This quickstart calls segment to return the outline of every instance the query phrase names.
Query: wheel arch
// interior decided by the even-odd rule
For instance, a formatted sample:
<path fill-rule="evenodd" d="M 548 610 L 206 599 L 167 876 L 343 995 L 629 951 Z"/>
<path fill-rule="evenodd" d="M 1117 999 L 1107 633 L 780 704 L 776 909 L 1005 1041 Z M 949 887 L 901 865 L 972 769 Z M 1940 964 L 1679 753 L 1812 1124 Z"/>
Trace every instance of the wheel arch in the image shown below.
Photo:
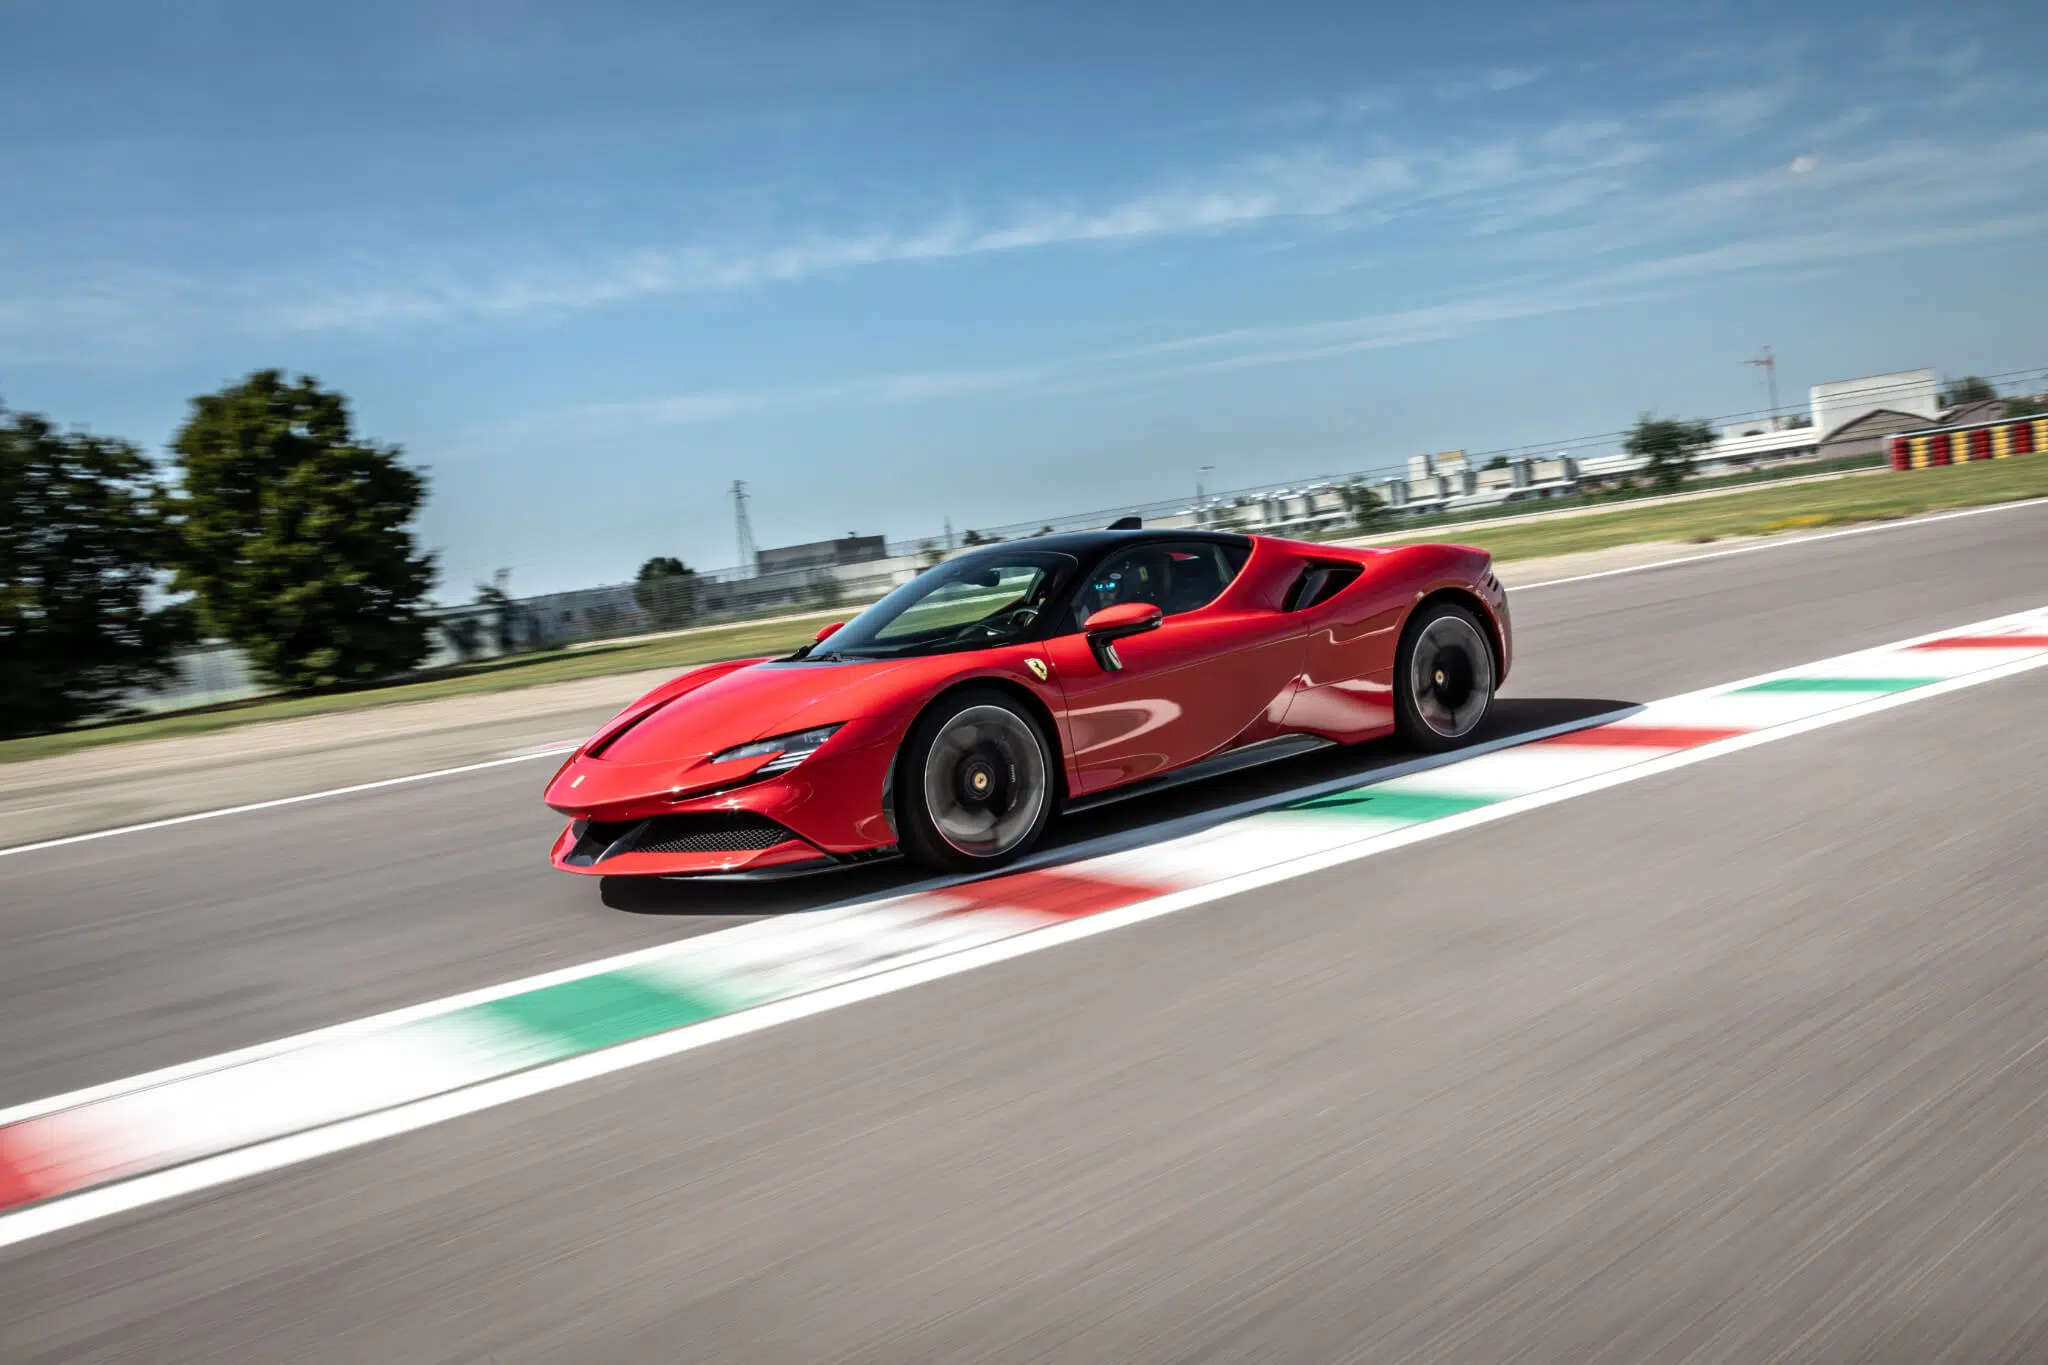
<path fill-rule="evenodd" d="M 1426 593 L 1410 608 L 1402 628 L 1404 637 L 1409 626 L 1425 608 L 1435 603 L 1444 602 L 1461 607 L 1471 613 L 1483 626 L 1493 662 L 1496 679 L 1504 678 L 1506 663 L 1504 642 L 1501 637 L 1499 624 L 1480 596 L 1470 588 L 1458 585 L 1447 585 Z"/>
<path fill-rule="evenodd" d="M 1056 716 L 1042 698 L 1016 680 L 999 675 L 973 675 L 957 679 L 934 693 L 909 717 L 887 769 L 882 802 L 884 815 L 893 833 L 899 829 L 894 792 L 903 761 L 904 750 L 919 721 L 948 698 L 969 690 L 997 691 L 1013 701 L 1037 723 L 1049 746 L 1053 808 L 1056 813 L 1069 797 L 1064 743 Z"/>

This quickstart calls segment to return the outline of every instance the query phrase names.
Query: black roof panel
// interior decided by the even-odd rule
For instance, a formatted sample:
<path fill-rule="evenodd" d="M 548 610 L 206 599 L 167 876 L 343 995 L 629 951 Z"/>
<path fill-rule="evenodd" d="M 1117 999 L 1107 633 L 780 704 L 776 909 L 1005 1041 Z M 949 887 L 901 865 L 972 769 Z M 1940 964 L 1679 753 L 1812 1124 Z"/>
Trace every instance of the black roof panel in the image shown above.
<path fill-rule="evenodd" d="M 1131 530 L 1095 529 L 1021 538 L 973 548 L 956 559 L 1018 548 L 1046 549 L 1085 558 L 1114 546 L 1164 542 L 1206 541 L 1247 548 L 1253 538 L 1243 533 L 1198 530 L 1151 529 Z"/>

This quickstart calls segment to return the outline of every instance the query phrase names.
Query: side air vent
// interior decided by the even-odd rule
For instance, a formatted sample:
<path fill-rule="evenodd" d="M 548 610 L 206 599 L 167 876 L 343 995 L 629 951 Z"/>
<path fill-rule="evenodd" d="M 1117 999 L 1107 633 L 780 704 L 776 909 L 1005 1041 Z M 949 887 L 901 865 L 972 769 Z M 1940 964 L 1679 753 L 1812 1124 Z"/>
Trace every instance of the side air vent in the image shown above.
<path fill-rule="evenodd" d="M 1330 600 L 1360 576 L 1363 567 L 1353 564 L 1314 564 L 1305 569 L 1290 588 L 1283 601 L 1282 610 L 1288 612 L 1307 610 Z"/>

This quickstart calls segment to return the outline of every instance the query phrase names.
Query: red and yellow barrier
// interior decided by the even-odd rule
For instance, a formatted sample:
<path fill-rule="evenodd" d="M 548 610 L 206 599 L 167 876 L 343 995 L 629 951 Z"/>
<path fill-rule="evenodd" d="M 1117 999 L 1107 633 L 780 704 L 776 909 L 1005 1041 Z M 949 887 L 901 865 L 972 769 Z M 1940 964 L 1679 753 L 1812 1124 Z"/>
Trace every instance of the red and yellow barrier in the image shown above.
<path fill-rule="evenodd" d="M 1919 469 L 2048 452 L 2048 417 L 2033 417 L 1964 427 L 1898 435 L 1887 438 L 1888 463 L 1893 470 Z"/>

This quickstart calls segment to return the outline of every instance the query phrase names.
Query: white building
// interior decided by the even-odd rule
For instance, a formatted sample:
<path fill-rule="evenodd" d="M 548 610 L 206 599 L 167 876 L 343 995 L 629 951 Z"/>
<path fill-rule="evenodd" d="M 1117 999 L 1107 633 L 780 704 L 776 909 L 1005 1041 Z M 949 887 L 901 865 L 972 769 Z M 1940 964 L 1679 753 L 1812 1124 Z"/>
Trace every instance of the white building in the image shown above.
<path fill-rule="evenodd" d="M 1810 390 L 1811 411 L 1818 440 L 1825 440 L 1839 429 L 1871 413 L 1884 410 L 1935 421 L 1942 411 L 1935 375 L 1931 369 L 1917 369 L 1820 384 Z"/>
<path fill-rule="evenodd" d="M 1856 438 L 1889 431 L 1909 429 L 1938 419 L 1943 411 L 1933 370 L 1918 369 L 1823 383 L 1810 387 L 1810 425 L 1773 430 L 1769 420 L 1754 420 L 1726 428 L 1697 463 L 1704 468 L 1750 465 L 1797 458 L 1864 453 Z"/>
<path fill-rule="evenodd" d="M 1410 456 L 1407 461 L 1409 481 L 1421 482 L 1434 477 L 1458 478 L 1467 472 L 1466 450 L 1460 449 L 1441 453 Z"/>

